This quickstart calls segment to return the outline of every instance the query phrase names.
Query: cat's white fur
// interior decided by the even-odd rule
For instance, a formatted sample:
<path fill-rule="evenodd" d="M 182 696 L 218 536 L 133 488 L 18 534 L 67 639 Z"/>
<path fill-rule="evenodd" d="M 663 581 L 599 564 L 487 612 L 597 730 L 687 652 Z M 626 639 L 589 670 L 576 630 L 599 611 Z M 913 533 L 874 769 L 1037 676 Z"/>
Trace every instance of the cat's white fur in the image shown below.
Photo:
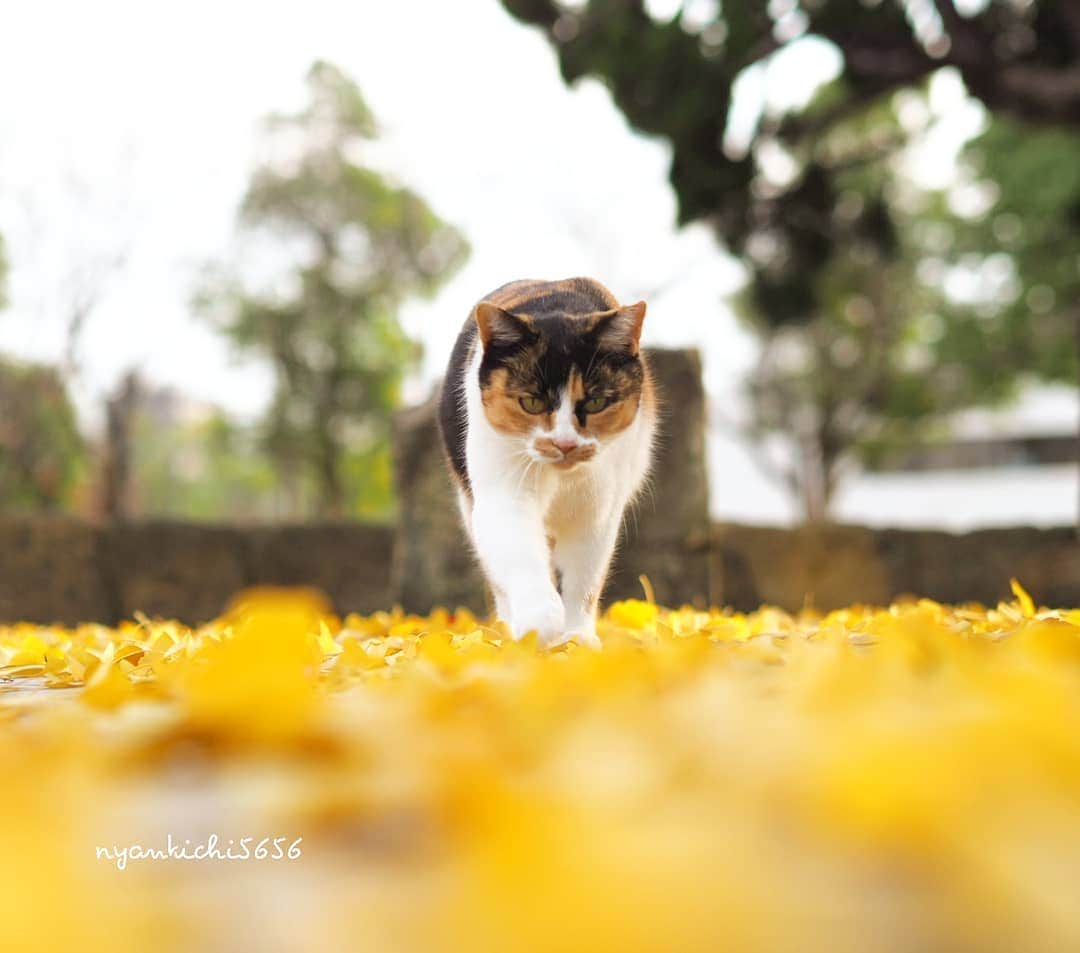
<path fill-rule="evenodd" d="M 643 401 L 630 426 L 597 446 L 596 456 L 568 470 L 558 469 L 532 447 L 535 440 L 542 437 L 597 443 L 595 438 L 579 436 L 572 425 L 572 403 L 565 393 L 561 394 L 552 431 L 538 427 L 524 438 L 498 432 L 485 417 L 478 376 L 482 355 L 479 341 L 464 380 L 468 424 L 466 450 L 472 498 L 459 494 L 463 520 L 495 596 L 497 616 L 508 624 L 515 640 L 535 629 L 541 645 L 552 646 L 575 638 L 582 645 L 600 648 L 596 632 L 596 606 L 616 544 L 624 512 L 647 479 L 655 427 L 655 411 Z M 562 595 L 556 590 L 552 568 L 562 575 Z"/>

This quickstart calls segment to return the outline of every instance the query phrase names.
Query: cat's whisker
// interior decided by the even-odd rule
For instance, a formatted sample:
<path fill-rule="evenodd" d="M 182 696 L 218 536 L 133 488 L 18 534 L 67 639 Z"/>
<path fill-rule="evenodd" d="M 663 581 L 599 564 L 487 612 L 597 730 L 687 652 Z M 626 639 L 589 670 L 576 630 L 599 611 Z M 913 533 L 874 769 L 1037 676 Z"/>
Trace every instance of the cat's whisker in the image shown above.
<path fill-rule="evenodd" d="M 537 461 L 526 453 L 517 454 L 525 459 L 525 465 L 520 474 L 514 493 L 515 497 L 519 496 L 523 488 L 528 475 Z"/>
<path fill-rule="evenodd" d="M 519 496 L 523 487 L 525 479 L 530 469 L 530 461 L 526 460 L 520 470 L 513 494 L 515 498 Z"/>

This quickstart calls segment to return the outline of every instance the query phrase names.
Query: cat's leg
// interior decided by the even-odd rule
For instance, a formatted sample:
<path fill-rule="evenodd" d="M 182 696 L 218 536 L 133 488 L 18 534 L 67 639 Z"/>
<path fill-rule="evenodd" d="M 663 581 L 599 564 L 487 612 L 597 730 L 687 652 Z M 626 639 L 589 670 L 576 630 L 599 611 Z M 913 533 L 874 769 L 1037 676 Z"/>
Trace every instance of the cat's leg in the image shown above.
<path fill-rule="evenodd" d="M 494 584 L 489 575 L 488 580 L 494 602 L 495 617 L 498 619 L 510 625 L 511 612 L 509 599 L 506 593 L 499 587 Z"/>
<path fill-rule="evenodd" d="M 463 524 L 474 551 L 479 555 L 479 550 L 473 525 L 473 501 L 471 496 L 459 489 L 457 495 L 459 508 Z M 508 623 L 510 618 L 510 610 L 508 598 L 504 590 L 493 582 L 491 574 L 486 572 L 486 566 L 482 558 L 481 565 L 484 569 L 494 602 L 494 610 L 496 618 Z"/>
<path fill-rule="evenodd" d="M 597 606 L 614 552 L 622 516 L 622 506 L 612 506 L 561 527 L 557 537 L 553 556 L 554 564 L 562 579 L 562 596 L 566 614 L 565 635 L 560 641 L 576 637 L 580 644 L 599 649 L 600 642 L 596 634 L 596 620 Z"/>
<path fill-rule="evenodd" d="M 476 550 L 495 597 L 497 614 L 509 625 L 514 638 L 518 640 L 530 631 L 536 631 L 541 644 L 548 644 L 562 637 L 565 619 L 563 604 L 552 579 L 550 553 L 539 505 L 534 495 L 517 494 L 492 487 L 477 488 L 472 515 L 472 531 Z"/>

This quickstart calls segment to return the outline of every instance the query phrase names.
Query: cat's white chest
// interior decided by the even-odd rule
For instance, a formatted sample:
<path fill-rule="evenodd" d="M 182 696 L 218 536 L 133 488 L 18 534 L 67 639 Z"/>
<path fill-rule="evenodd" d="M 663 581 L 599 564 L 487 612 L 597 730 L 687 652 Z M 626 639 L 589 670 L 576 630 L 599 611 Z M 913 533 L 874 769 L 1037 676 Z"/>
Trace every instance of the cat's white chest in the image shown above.
<path fill-rule="evenodd" d="M 538 480 L 537 494 L 543 516 L 545 529 L 548 535 L 556 538 L 575 526 L 590 518 L 598 502 L 597 474 L 588 469 L 583 468 L 567 473 L 549 472 L 541 474 Z"/>

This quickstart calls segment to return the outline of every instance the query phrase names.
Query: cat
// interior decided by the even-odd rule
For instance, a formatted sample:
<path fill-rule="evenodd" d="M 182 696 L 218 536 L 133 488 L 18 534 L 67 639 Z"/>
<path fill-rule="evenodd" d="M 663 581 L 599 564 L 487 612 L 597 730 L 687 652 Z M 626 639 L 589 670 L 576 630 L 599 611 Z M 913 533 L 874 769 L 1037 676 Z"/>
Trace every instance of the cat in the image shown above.
<path fill-rule="evenodd" d="M 455 342 L 439 401 L 439 424 L 450 468 L 456 481 L 462 519 L 491 590 L 497 614 L 517 641 L 535 630 L 540 645 L 550 647 L 570 640 L 597 649 L 596 612 L 625 512 L 647 480 L 657 419 L 656 389 L 639 342 L 646 309 L 644 301 L 623 308 L 605 286 L 587 277 L 558 281 L 518 280 L 499 287 L 477 303 Z"/>

